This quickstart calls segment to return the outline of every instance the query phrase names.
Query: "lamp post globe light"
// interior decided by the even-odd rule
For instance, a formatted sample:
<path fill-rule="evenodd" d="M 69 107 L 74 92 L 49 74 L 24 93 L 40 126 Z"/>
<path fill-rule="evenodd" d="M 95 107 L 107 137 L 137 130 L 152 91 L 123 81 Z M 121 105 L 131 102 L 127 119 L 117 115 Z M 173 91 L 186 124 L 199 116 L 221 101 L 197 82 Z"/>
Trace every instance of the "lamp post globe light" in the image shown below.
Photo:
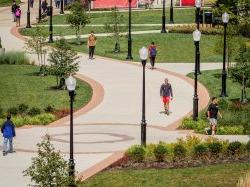
<path fill-rule="evenodd" d="M 75 167 L 73 151 L 73 105 L 75 94 L 76 83 L 76 79 L 72 76 L 70 75 L 66 80 L 65 82 L 67 87 L 68 92 L 69 90 L 70 102 L 70 151 L 69 168 L 69 176 L 73 178 L 71 179 L 74 179 L 75 173 Z M 72 180 L 72 184 L 69 186 L 74 186 L 74 180 Z"/>
<path fill-rule="evenodd" d="M 53 43 L 53 25 L 52 21 L 53 11 L 52 0 L 50 0 L 49 12 L 50 18 L 49 33 L 49 43 Z"/>
<path fill-rule="evenodd" d="M 145 117 L 145 69 L 146 63 L 148 56 L 148 49 L 146 47 L 142 47 L 139 51 L 139 53 L 143 68 L 143 81 L 142 98 L 142 112 L 141 129 L 141 144 L 142 146 L 146 146 L 146 127 L 147 125 Z"/>
<path fill-rule="evenodd" d="M 28 0 L 28 4 L 27 13 L 27 23 L 26 28 L 31 28 L 30 19 L 30 0 Z"/>
<path fill-rule="evenodd" d="M 193 120 L 195 120 L 196 121 L 198 117 L 198 102 L 199 100 L 197 90 L 197 85 L 198 69 L 198 64 L 200 56 L 198 54 L 199 44 L 201 36 L 201 32 L 197 29 L 193 32 L 193 38 L 195 46 L 195 72 L 194 89 L 193 106 Z"/>
<path fill-rule="evenodd" d="M 165 0 L 163 0 L 163 6 L 162 10 L 163 8 L 162 15 L 162 26 L 161 33 L 166 33 L 166 30 L 165 25 L 166 19 L 165 6 Z"/>
<path fill-rule="evenodd" d="M 227 46 L 226 41 L 226 30 L 229 19 L 229 14 L 225 12 L 225 13 L 222 14 L 222 19 L 224 27 L 224 41 L 223 56 L 223 63 L 222 78 L 222 84 L 221 97 L 227 97 L 226 84 L 227 75 L 226 68 L 226 44 Z"/>
<path fill-rule="evenodd" d="M 173 16 L 173 0 L 171 0 L 170 9 L 170 24 L 173 24 L 174 23 Z"/>
<path fill-rule="evenodd" d="M 131 60 L 133 59 L 132 54 L 132 45 L 131 30 L 131 6 L 132 0 L 129 0 L 129 25 L 128 40 L 128 52 L 126 60 L 127 58 L 127 60 Z"/>
<path fill-rule="evenodd" d="M 60 8 L 60 14 L 64 14 L 64 0 L 61 0 L 60 2 L 60 6 L 61 10 Z"/>

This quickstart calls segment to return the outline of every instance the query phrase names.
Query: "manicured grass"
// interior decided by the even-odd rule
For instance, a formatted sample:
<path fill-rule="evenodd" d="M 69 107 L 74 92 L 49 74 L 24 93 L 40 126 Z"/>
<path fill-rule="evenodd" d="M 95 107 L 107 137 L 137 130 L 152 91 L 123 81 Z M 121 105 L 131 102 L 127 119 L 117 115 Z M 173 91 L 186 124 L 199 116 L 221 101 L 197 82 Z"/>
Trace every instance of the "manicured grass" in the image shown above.
<path fill-rule="evenodd" d="M 38 107 L 42 109 L 49 105 L 53 105 L 57 109 L 69 108 L 69 98 L 67 90 L 55 90 L 50 87 L 56 86 L 56 78 L 51 76 L 47 76 L 43 77 L 35 75 L 39 70 L 39 67 L 31 65 L 0 65 L 0 83 L 1 87 L 0 92 L 0 107 L 6 110 L 11 107 L 15 107 L 20 104 L 24 103 L 30 107 Z M 88 103 L 92 96 L 92 90 L 90 86 L 86 83 L 81 81 L 77 81 L 77 93 L 74 105 L 76 109 L 80 108 Z"/>
<path fill-rule="evenodd" d="M 250 110 L 250 104 L 249 102 L 245 104 L 240 104 L 239 99 L 241 96 L 241 85 L 237 82 L 232 79 L 229 74 L 227 81 L 227 91 L 228 97 L 219 99 L 219 108 L 221 113 L 223 117 L 218 119 L 218 129 L 217 134 L 249 134 L 250 122 L 249 124 L 250 118 L 249 114 Z M 199 75 L 198 79 L 208 90 L 211 98 L 215 96 L 219 98 L 221 91 L 221 70 L 211 70 L 209 71 L 203 71 L 201 75 Z M 200 119 L 201 117 L 200 123 L 195 124 L 191 126 L 188 123 L 194 124 L 192 120 L 184 121 L 183 128 L 191 129 L 195 129 L 196 132 L 201 133 L 205 133 L 204 128 L 207 126 L 206 117 L 203 110 L 199 115 Z M 247 88 L 246 92 L 248 93 L 250 92 L 250 88 Z M 188 76 L 193 78 L 193 74 L 189 74 Z"/>
<path fill-rule="evenodd" d="M 0 3 L 0 7 L 8 6 L 12 4 L 13 0 L 1 0 Z M 20 1 L 20 0 L 16 0 L 16 1 L 19 5 Z"/>
<path fill-rule="evenodd" d="M 201 83 L 208 89 L 210 96 L 214 96 L 219 97 L 221 92 L 221 70 L 210 70 L 208 71 L 203 71 L 202 73 L 198 78 Z M 234 81 L 229 75 L 227 79 L 227 90 L 228 96 L 226 99 L 230 100 L 231 99 L 235 99 L 240 98 L 241 92 L 241 85 L 237 82 Z M 192 78 L 194 77 L 193 74 L 189 74 L 188 76 L 192 77 Z M 247 88 L 247 93 L 249 93 L 250 89 L 250 88 Z"/>
<path fill-rule="evenodd" d="M 132 37 L 133 43 L 133 47 L 132 49 L 133 53 L 133 57 L 135 61 L 140 61 L 138 51 L 143 46 L 148 46 L 153 40 L 158 47 L 158 52 L 156 62 L 194 62 L 194 45 L 193 40 L 191 34 L 183 34 L 175 33 L 161 34 L 156 33 L 152 34 L 134 35 Z M 127 55 L 127 38 L 123 37 L 121 40 L 121 53 L 113 53 L 114 46 L 114 42 L 112 38 L 108 37 L 98 37 L 98 42 L 96 48 L 96 54 L 121 60 L 125 60 Z M 216 54 L 214 49 L 216 40 L 220 40 L 221 36 L 215 35 L 203 35 L 201 41 L 200 50 L 201 48 L 201 62 L 220 62 L 222 59 L 222 55 Z M 88 52 L 85 44 L 79 46 L 72 43 L 76 40 L 71 40 L 73 48 L 81 52 Z"/>
<path fill-rule="evenodd" d="M 231 164 L 225 164 L 199 167 L 195 168 L 177 169 L 157 169 L 135 170 L 128 169 L 122 170 L 105 171 L 98 174 L 80 185 L 78 186 L 85 187 L 99 186 L 106 187 L 128 187 L 126 186 L 133 187 L 152 187 L 150 186 L 159 187 L 167 186 L 169 187 L 190 186 L 197 187 L 195 186 L 212 187 L 233 187 L 237 185 L 238 179 L 246 173 L 250 168 L 250 163 L 235 163 Z"/>
<path fill-rule="evenodd" d="M 162 19 L 162 10 L 146 10 L 144 11 L 132 11 L 132 24 L 150 24 L 154 23 L 156 24 L 160 24 Z M 174 9 L 174 22 L 177 23 L 194 23 L 195 17 L 195 9 Z M 110 12 L 105 12 L 103 13 L 91 13 L 91 23 L 89 24 L 103 24 L 105 23 L 107 19 L 109 19 Z M 53 24 L 67 24 L 65 15 L 57 15 L 59 16 L 54 16 L 53 20 Z M 166 23 L 170 22 L 169 21 L 169 10 L 167 7 L 166 12 Z M 128 20 L 128 12 L 121 12 L 122 15 L 124 15 L 124 21 Z M 48 24 L 48 21 L 43 23 L 44 24 Z"/>
<path fill-rule="evenodd" d="M 70 35 L 75 35 L 75 30 L 72 28 L 68 26 L 69 27 L 54 27 L 53 30 L 53 34 L 58 36 L 63 35 L 63 36 Z M 89 34 L 92 30 L 96 33 L 107 33 L 107 32 L 104 27 L 99 27 L 85 26 L 80 33 L 81 34 Z M 157 26 L 144 26 L 142 27 L 132 27 L 133 31 L 150 30 L 160 30 L 161 27 Z M 21 34 L 27 36 L 31 35 L 32 31 L 36 28 L 32 27 L 34 28 L 28 28 L 30 29 L 24 28 L 20 29 Z M 49 27 L 43 27 L 43 29 L 46 33 L 46 30 L 49 34 Z M 126 28 L 124 32 L 127 32 Z"/>

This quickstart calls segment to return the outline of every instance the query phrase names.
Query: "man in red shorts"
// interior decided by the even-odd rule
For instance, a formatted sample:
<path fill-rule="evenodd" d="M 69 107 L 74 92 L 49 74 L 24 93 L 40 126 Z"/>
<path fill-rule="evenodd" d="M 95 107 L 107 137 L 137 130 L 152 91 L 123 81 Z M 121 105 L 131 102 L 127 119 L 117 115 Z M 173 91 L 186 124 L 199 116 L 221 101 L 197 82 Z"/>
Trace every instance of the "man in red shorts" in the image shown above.
<path fill-rule="evenodd" d="M 162 98 L 162 100 L 164 104 L 165 113 L 168 115 L 169 115 L 169 104 L 170 100 L 174 99 L 173 98 L 172 88 L 170 83 L 169 83 L 167 78 L 166 78 L 164 83 L 161 86 L 160 91 L 160 95 Z"/>

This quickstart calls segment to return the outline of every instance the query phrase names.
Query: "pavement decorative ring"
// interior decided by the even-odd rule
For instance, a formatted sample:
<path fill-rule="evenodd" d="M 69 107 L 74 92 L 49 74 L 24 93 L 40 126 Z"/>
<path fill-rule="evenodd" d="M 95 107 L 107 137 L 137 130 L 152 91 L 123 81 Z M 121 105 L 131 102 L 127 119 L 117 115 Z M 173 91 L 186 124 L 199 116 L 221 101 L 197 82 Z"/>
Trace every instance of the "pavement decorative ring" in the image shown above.
<path fill-rule="evenodd" d="M 111 137 L 116 137 L 121 139 L 117 140 L 112 140 L 94 141 L 74 141 L 74 144 L 96 144 L 109 143 L 122 142 L 127 141 L 134 140 L 134 138 L 127 135 L 118 134 L 114 133 L 110 133 L 94 132 L 90 132 L 86 133 L 80 132 L 82 133 L 74 133 L 74 135 L 107 135 Z M 71 143 L 67 140 L 63 140 L 65 139 L 56 138 L 59 136 L 69 136 L 69 133 L 62 133 L 58 134 L 54 134 L 50 135 L 50 140 L 55 142 L 66 143 Z M 42 138 L 45 139 L 45 136 Z"/>

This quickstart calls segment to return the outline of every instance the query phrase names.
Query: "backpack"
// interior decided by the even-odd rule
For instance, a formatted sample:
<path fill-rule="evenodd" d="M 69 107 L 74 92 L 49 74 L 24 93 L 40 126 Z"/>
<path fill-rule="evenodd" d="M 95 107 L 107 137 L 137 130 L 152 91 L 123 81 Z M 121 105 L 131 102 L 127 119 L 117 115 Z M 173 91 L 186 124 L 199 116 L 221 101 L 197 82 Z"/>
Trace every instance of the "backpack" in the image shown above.
<path fill-rule="evenodd" d="M 15 16 L 20 17 L 21 15 L 21 10 L 19 9 L 17 9 L 15 13 Z"/>
<path fill-rule="evenodd" d="M 150 55 L 151 57 L 155 57 L 157 53 L 156 47 L 154 46 L 155 47 L 151 47 L 150 50 Z"/>

